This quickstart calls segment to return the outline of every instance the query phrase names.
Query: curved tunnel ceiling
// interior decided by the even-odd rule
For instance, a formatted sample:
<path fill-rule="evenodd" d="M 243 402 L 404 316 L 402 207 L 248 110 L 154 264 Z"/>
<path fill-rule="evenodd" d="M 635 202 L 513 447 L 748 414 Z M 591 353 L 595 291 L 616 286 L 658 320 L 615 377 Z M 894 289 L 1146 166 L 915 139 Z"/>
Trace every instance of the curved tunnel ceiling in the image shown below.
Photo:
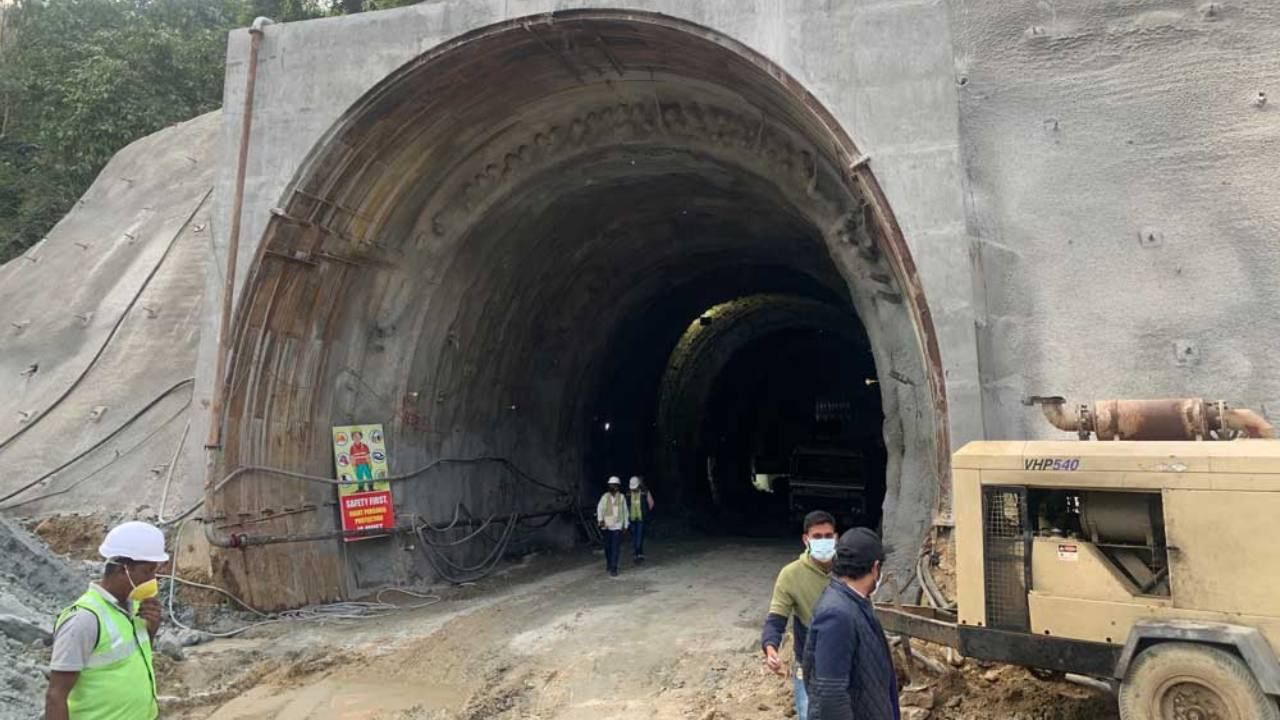
<path fill-rule="evenodd" d="M 792 295 L 763 294 L 743 297 L 711 307 L 685 330 L 672 353 L 660 385 L 657 414 L 659 467 L 662 474 L 672 477 L 686 471 L 681 466 L 691 461 L 684 449 L 698 446 L 703 411 L 717 381 L 728 364 L 747 346 L 783 331 L 800 329 L 836 335 L 853 347 L 869 348 L 869 342 L 858 319 L 851 311 L 830 303 Z M 851 357 L 847 364 L 857 364 Z"/>
<path fill-rule="evenodd" d="M 706 30 L 656 15 L 585 11 L 504 24 L 447 43 L 402 68 L 359 102 L 315 149 L 270 223 L 237 311 L 221 468 L 258 463 L 328 473 L 330 424 L 383 421 L 399 468 L 415 467 L 434 457 L 491 454 L 513 457 L 534 474 L 576 486 L 581 469 L 583 411 L 607 361 L 628 321 L 708 278 L 750 275 L 750 268 L 785 268 L 827 297 L 855 307 L 882 373 L 892 370 L 907 382 L 884 385 L 885 416 L 892 415 L 889 505 L 918 508 L 887 529 L 917 543 L 931 512 L 940 458 L 947 452 L 943 392 L 931 326 L 906 248 L 874 180 L 845 135 L 793 81 L 753 53 Z M 258 516 L 267 509 L 319 502 L 328 490 L 250 476 L 235 490 L 212 498 L 211 507 L 224 516 Z M 428 492 L 405 487 L 396 501 L 420 512 L 440 497 L 463 497 L 476 504 L 499 501 L 477 480 L 443 479 Z M 317 571 L 299 582 L 309 602 L 347 584 L 332 549 L 308 546 Z M 243 578 L 255 572 L 293 572 L 262 548 L 224 566 L 225 573 Z M 291 520 L 290 529 L 324 525 L 304 517 Z M 768 291 L 769 287 L 742 286 L 734 294 Z M 669 318 L 682 329 L 691 317 Z"/>

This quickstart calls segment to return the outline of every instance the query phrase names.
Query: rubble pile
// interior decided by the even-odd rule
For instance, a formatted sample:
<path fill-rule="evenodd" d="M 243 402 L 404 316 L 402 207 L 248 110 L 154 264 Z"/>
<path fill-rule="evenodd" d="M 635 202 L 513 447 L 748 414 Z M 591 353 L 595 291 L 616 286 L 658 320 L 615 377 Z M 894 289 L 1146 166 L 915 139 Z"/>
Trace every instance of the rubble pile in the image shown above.
<path fill-rule="evenodd" d="M 41 715 L 40 703 L 46 683 L 45 673 L 54 620 L 58 612 L 82 593 L 91 573 L 88 567 L 74 568 L 55 555 L 42 543 L 14 521 L 0 516 L 0 575 L 0 652 L 6 660 L 0 667 L 0 720 L 26 720 Z"/>

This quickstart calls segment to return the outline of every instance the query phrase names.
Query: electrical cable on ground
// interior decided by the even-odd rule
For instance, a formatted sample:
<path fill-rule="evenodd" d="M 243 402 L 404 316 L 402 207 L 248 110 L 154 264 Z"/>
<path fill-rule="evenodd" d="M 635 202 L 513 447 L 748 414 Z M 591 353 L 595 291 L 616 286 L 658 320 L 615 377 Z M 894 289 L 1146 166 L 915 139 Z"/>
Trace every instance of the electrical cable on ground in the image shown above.
<path fill-rule="evenodd" d="M 490 526 L 497 515 L 491 515 L 474 531 L 460 539 L 447 542 L 431 542 L 432 547 L 455 547 L 463 544 L 473 539 L 482 533 Z M 443 532 L 430 527 L 426 526 L 430 529 L 437 532 Z M 424 527 L 427 524 L 423 523 Z"/>
<path fill-rule="evenodd" d="M 169 241 L 159 259 L 149 272 L 109 331 L 105 339 L 86 365 L 72 382 L 41 412 L 0 442 L 0 452 L 34 427 L 64 401 L 80 385 L 104 354 L 148 286 L 163 265 L 179 239 L 213 192 L 212 186 L 203 196 Z"/>
<path fill-rule="evenodd" d="M 150 442 L 154 437 L 167 428 L 169 424 L 185 414 L 190 405 L 190 398 L 188 401 L 172 415 L 164 420 L 137 442 L 122 451 L 117 451 L 115 455 L 108 461 L 64 487 L 41 495 L 0 506 L 0 510 L 9 510 L 41 501 L 68 493 L 104 471 L 119 461 Z"/>
<path fill-rule="evenodd" d="M 543 482 L 528 474 L 506 458 L 494 456 L 478 456 L 471 458 L 442 458 L 434 460 L 421 467 L 404 474 L 394 475 L 381 480 L 385 482 L 400 482 L 414 479 L 440 467 L 448 465 L 461 465 L 493 463 L 501 466 L 518 478 L 562 497 L 570 497 L 570 492 Z M 256 472 L 326 485 L 341 485 L 346 483 L 338 479 L 258 465 L 246 465 L 231 471 L 207 491 L 207 496 L 221 491 L 227 484 L 246 474 Z M 170 525 L 186 518 L 204 505 L 204 501 L 200 501 L 189 507 L 181 513 L 162 525 Z"/>
<path fill-rule="evenodd" d="M 933 543 L 931 542 L 926 545 L 924 550 L 917 559 L 915 570 L 916 579 L 926 603 L 935 608 L 947 611 L 953 611 L 956 607 L 956 603 L 948 599 L 936 582 L 932 575 L 929 565 L 930 552 L 929 548 Z"/>
<path fill-rule="evenodd" d="M 447 525 L 438 527 L 429 523 L 425 519 L 421 519 L 422 525 L 436 532 L 446 532 L 456 527 L 461 520 L 461 514 L 463 510 L 462 503 L 456 503 L 453 518 Z"/>
<path fill-rule="evenodd" d="M 469 567 L 460 565 L 452 561 L 439 550 L 435 543 L 427 538 L 421 525 L 416 525 L 415 530 L 425 556 L 441 579 L 456 585 L 477 581 L 491 573 L 501 559 L 509 543 L 519 518 L 519 514 L 512 514 L 506 526 L 504 533 L 488 556 L 477 565 Z M 452 570 L 447 570 L 437 562 L 441 561 Z M 457 576 L 454 571 L 464 574 Z"/>
<path fill-rule="evenodd" d="M 179 457 L 182 449 L 185 444 L 191 425 L 189 418 L 185 425 L 167 469 L 161 498 L 157 510 L 157 521 L 162 524 L 166 523 L 163 517 L 171 484 Z"/>
<path fill-rule="evenodd" d="M 301 622 L 344 620 L 361 620 L 382 617 L 397 611 L 420 609 L 442 602 L 442 598 L 436 595 L 402 588 L 385 588 L 377 592 L 373 602 L 349 601 L 308 607 L 276 613 L 263 612 L 223 588 L 182 578 L 174 574 L 163 574 L 158 576 L 169 581 L 167 600 L 168 617 L 178 628 L 218 638 L 228 638 L 258 627 L 284 622 Z M 188 625 L 179 620 L 174 610 L 175 589 L 179 584 L 217 592 L 261 619 L 227 631 L 205 630 Z M 386 593 L 399 593 L 425 601 L 402 606 L 387 602 L 383 598 Z M 176 568 L 180 551 L 180 543 L 176 543 L 171 564 Z M 178 532 L 179 537 L 185 522 L 179 525 Z"/>
<path fill-rule="evenodd" d="M 98 449 L 117 436 L 147 412 L 171 394 L 184 386 L 194 382 L 194 378 L 186 378 L 173 385 L 158 395 L 127 419 L 110 433 L 88 448 L 78 453 L 58 466 L 0 498 L 0 502 L 5 502 L 27 491 L 74 464 Z"/>

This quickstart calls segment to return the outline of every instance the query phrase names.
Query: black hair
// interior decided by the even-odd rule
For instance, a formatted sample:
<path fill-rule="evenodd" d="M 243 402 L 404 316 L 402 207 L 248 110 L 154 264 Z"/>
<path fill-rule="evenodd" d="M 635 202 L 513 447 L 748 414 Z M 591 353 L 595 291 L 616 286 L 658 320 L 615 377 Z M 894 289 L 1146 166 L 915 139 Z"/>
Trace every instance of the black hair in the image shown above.
<path fill-rule="evenodd" d="M 876 561 L 869 561 L 865 559 L 854 559 L 843 557 L 838 551 L 832 565 L 832 575 L 858 580 L 870 574 Z"/>
<path fill-rule="evenodd" d="M 830 524 L 834 529 L 836 526 L 835 518 L 828 512 L 821 510 L 815 510 L 808 513 L 805 517 L 803 523 L 803 528 L 804 534 L 808 534 L 809 530 L 814 526 L 822 524 Z"/>

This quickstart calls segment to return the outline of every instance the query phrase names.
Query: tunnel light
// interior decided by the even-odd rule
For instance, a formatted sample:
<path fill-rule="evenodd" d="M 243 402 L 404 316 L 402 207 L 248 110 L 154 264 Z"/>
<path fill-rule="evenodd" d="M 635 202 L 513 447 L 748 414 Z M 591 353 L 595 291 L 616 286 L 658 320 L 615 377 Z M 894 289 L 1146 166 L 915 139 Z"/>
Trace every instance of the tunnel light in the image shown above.
<path fill-rule="evenodd" d="M 603 429 L 607 432 L 611 430 L 611 424 L 609 421 L 605 421 L 603 425 Z"/>
<path fill-rule="evenodd" d="M 879 383 L 878 379 L 872 378 L 866 378 L 865 381 L 866 386 L 870 387 Z"/>

